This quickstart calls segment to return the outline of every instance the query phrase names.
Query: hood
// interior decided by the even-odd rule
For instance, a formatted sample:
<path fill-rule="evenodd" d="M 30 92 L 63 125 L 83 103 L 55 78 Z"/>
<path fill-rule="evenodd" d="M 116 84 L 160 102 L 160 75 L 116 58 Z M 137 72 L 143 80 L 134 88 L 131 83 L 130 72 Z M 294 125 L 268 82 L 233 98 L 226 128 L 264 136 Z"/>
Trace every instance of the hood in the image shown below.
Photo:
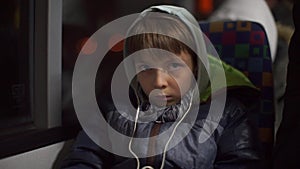
<path fill-rule="evenodd" d="M 224 62 L 220 62 L 214 57 L 208 54 L 208 58 L 211 70 L 210 72 L 212 80 L 213 80 L 217 81 L 216 84 L 217 84 L 216 89 L 217 92 L 222 90 L 225 89 L 230 92 L 234 90 L 241 91 L 247 88 L 246 92 L 240 92 L 239 94 L 244 96 L 247 95 L 248 99 L 252 100 L 250 99 L 258 96 L 259 89 L 250 81 L 246 75 L 237 69 L 228 64 Z M 217 69 L 223 69 L 225 73 L 226 81 L 226 86 L 224 86 L 224 83 L 219 83 L 218 84 L 218 79 L 215 79 L 219 70 Z M 203 93 L 200 98 L 202 102 L 206 102 L 210 99 L 211 95 L 211 89 L 209 86 Z M 247 92 L 252 91 L 249 93 Z"/>
<path fill-rule="evenodd" d="M 205 91 L 209 84 L 209 77 L 207 72 L 209 72 L 209 66 L 207 56 L 207 44 L 206 46 L 207 41 L 205 41 L 203 36 L 206 36 L 202 32 L 199 26 L 198 22 L 190 12 L 183 8 L 174 6 L 166 5 L 161 5 L 157 6 L 153 6 L 143 11 L 128 30 L 126 37 L 130 37 L 136 33 L 131 31 L 132 29 L 138 22 L 151 13 L 155 13 L 157 15 L 163 15 L 170 14 L 179 18 L 179 20 L 183 22 L 190 32 L 192 37 L 193 44 L 179 38 L 172 34 L 166 29 L 162 28 L 154 31 L 150 28 L 138 33 L 156 33 L 169 36 L 173 38 L 178 39 L 179 41 L 184 43 L 192 49 L 199 57 L 197 57 L 198 72 L 197 73 L 197 82 L 200 95 Z M 132 77 L 132 72 L 135 72 L 134 67 L 130 64 L 126 64 L 130 66 L 125 66 L 126 73 L 128 77 Z M 140 91 L 139 87 L 137 83 L 133 82 L 131 85 L 135 91 Z M 125 40 L 124 55 L 125 56 L 129 55 L 126 50 L 126 42 Z M 169 24 L 165 22 L 162 26 Z"/>
<path fill-rule="evenodd" d="M 274 61 L 276 55 L 277 47 L 277 41 L 278 35 L 275 20 L 271 11 L 268 5 L 265 0 L 226 0 L 217 10 L 213 12 L 211 16 L 207 19 L 210 21 L 229 20 L 233 21 L 238 20 L 246 20 L 256 22 L 262 25 L 264 28 L 266 32 L 270 47 L 272 61 Z"/>
<path fill-rule="evenodd" d="M 161 12 L 177 16 L 187 27 L 191 33 L 193 38 L 194 45 L 190 46 L 197 55 L 198 55 L 197 60 L 198 69 L 197 76 L 197 83 L 199 92 L 200 96 L 200 101 L 205 101 L 209 100 L 213 93 L 220 91 L 226 92 L 227 91 L 222 89 L 234 89 L 238 88 L 243 87 L 251 88 L 256 90 L 255 86 L 254 86 L 246 76 L 238 70 L 223 62 L 219 57 L 214 47 L 209 40 L 201 30 L 198 21 L 185 9 L 180 7 L 165 5 L 158 6 L 153 6 L 143 11 L 140 15 L 134 22 L 128 31 L 127 36 L 128 37 L 135 34 L 131 34 L 131 30 L 138 21 L 142 19 L 149 13 L 154 12 L 159 14 Z M 133 89 L 135 90 L 136 94 L 140 96 L 141 90 L 137 82 L 131 83 Z M 129 74 L 136 71 L 134 67 L 131 62 L 130 66 L 125 66 L 126 73 Z M 161 30 L 157 32 L 164 35 L 173 36 L 168 34 L 168 31 L 165 30 Z M 124 50 L 124 56 L 127 56 L 126 52 L 128 51 Z M 145 30 L 144 34 L 145 33 L 150 31 Z M 132 75 L 128 75 L 128 77 L 132 77 Z M 199 97 L 199 95 L 195 96 Z"/>

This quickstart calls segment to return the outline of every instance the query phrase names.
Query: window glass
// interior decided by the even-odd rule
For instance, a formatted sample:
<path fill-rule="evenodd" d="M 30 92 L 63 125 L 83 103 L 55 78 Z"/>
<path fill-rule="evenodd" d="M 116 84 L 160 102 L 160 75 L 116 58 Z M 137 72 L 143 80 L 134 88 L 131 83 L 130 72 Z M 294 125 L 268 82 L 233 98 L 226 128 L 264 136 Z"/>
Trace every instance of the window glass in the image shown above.
<path fill-rule="evenodd" d="M 0 1 L 0 38 L 1 36 L 0 45 L 1 52 L 0 71 L 1 82 L 0 87 L 0 131 L 15 126 L 33 123 L 33 117 L 31 111 L 32 91 L 31 82 L 31 69 L 30 71 L 32 49 L 33 43 L 32 44 L 33 16 L 30 12 L 32 11 L 31 6 L 31 0 L 11 0 L 9 1 Z M 2 134 L 6 132 L 0 132 Z"/>

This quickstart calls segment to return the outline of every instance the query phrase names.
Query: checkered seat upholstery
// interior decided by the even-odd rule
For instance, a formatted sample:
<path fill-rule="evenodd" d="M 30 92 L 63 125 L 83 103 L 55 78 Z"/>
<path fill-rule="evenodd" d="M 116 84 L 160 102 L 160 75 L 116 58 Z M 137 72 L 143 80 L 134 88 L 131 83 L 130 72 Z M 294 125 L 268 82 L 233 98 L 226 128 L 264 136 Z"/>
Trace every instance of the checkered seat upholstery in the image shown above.
<path fill-rule="evenodd" d="M 200 22 L 200 26 L 202 30 L 210 40 L 216 49 L 221 59 L 228 64 L 236 68 L 245 74 L 256 87 L 260 89 L 260 103 L 256 111 L 255 123 L 259 129 L 259 136 L 263 146 L 262 147 L 264 151 L 266 160 L 266 166 L 270 165 L 273 146 L 274 130 L 274 117 L 273 88 L 272 64 L 268 40 L 264 28 L 259 23 L 248 21 L 218 21 L 214 22 Z"/>

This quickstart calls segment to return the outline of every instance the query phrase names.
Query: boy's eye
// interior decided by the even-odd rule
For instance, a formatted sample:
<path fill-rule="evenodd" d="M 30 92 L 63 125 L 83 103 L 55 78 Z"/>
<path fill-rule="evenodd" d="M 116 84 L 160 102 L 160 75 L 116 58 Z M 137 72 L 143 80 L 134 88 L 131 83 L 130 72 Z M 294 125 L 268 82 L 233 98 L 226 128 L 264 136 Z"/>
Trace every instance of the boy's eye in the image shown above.
<path fill-rule="evenodd" d="M 136 68 L 138 72 L 142 71 L 146 71 L 146 70 L 150 69 L 150 66 L 146 64 L 140 64 L 136 66 Z"/>
<path fill-rule="evenodd" d="M 180 63 L 170 63 L 168 66 L 168 71 L 175 71 L 181 69 L 184 65 Z"/>

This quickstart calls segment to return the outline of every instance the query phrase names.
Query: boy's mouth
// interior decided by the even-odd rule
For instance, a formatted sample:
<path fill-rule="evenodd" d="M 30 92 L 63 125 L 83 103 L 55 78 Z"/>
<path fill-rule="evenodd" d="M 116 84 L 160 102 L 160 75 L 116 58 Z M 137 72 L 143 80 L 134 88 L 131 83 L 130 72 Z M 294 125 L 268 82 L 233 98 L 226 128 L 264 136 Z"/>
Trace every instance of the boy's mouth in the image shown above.
<path fill-rule="evenodd" d="M 174 95 L 170 94 L 171 93 L 166 93 L 162 91 L 157 89 L 158 90 L 153 90 L 148 96 L 148 98 L 151 104 L 153 103 L 153 104 L 157 105 L 164 106 L 168 105 L 173 104 L 173 103 L 175 99 Z"/>
<path fill-rule="evenodd" d="M 155 98 L 156 100 L 161 101 L 168 101 L 172 100 L 172 96 L 168 95 L 156 95 Z"/>

